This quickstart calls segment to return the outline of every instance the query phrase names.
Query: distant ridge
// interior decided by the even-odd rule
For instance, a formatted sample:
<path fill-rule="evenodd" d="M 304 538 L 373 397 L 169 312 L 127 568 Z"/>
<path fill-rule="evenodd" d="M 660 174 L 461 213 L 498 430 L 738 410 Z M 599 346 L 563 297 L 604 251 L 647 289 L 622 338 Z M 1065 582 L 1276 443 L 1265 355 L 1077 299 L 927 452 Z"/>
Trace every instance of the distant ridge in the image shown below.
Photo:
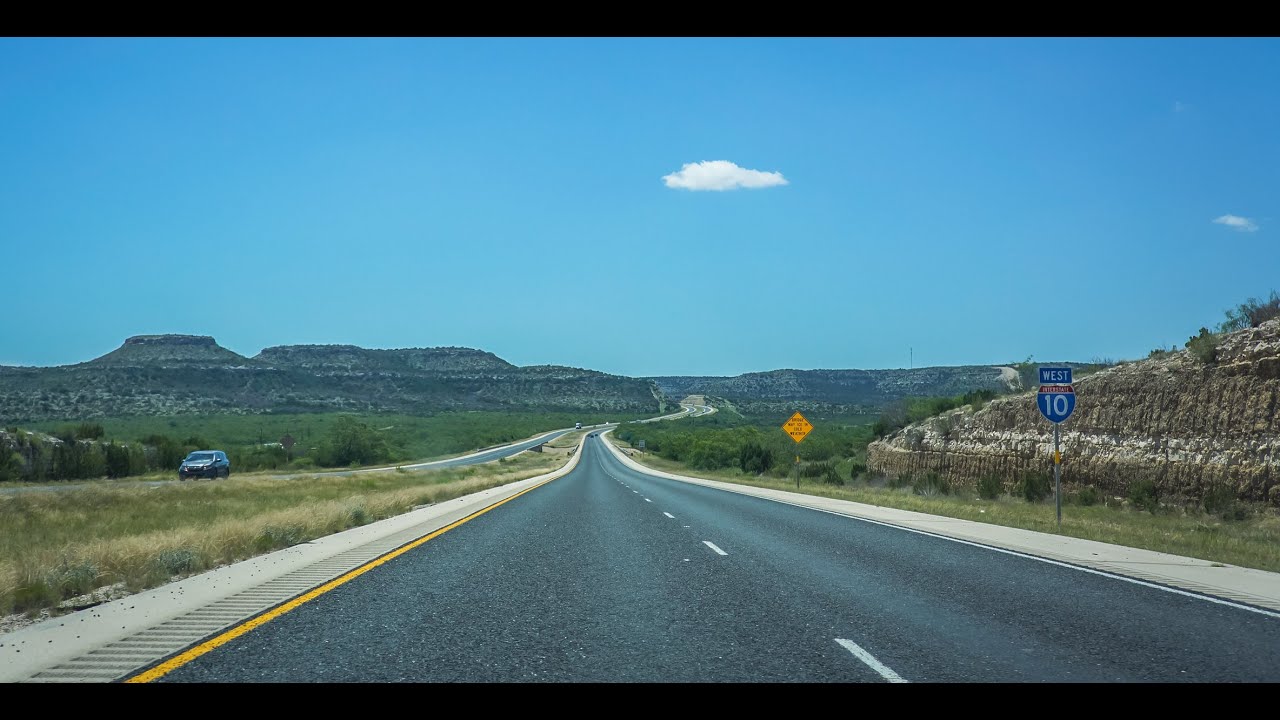
<path fill-rule="evenodd" d="M 245 363 L 249 359 L 217 344 L 212 336 L 171 334 L 140 335 L 127 338 L 119 348 L 86 364 L 139 366 L 143 365 L 168 364 L 220 365 L 230 363 Z"/>
<path fill-rule="evenodd" d="M 210 335 L 134 335 L 113 351 L 84 363 L 52 367 L 0 367 L 0 427 L 41 420 L 84 420 L 103 417 L 188 414 L 345 411 L 426 414 L 452 410 L 593 411 L 646 414 L 664 412 L 675 405 L 650 381 L 564 366 L 517 367 L 490 352 L 462 347 L 367 349 L 352 345 L 287 345 L 268 347 L 251 359 L 222 347 Z"/>
<path fill-rule="evenodd" d="M 306 368 L 346 368 L 361 367 L 391 370 L 412 370 L 446 372 L 493 371 L 509 371 L 517 367 L 490 352 L 461 347 L 415 348 L 403 349 L 367 349 L 352 345 L 286 345 L 265 348 L 253 359 L 268 364 Z"/>
<path fill-rule="evenodd" d="M 1016 373 L 997 365 L 872 370 L 846 369 L 802 370 L 786 369 L 741 374 L 737 376 L 666 376 L 649 378 L 667 395 L 673 397 L 700 394 L 727 399 L 745 413 L 774 413 L 794 409 L 809 408 L 841 413 L 875 413 L 890 403 L 910 397 L 953 396 L 977 390 L 1004 392 L 1016 389 Z"/>

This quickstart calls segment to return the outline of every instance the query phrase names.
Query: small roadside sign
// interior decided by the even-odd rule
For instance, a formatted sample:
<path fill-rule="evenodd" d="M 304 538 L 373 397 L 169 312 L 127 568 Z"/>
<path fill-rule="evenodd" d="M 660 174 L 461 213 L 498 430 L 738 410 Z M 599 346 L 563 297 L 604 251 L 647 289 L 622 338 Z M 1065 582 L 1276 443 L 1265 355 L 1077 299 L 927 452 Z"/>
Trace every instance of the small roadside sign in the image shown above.
<path fill-rule="evenodd" d="M 783 424 L 782 429 L 797 443 L 801 442 L 814 427 L 801 413 L 797 411 Z"/>
<path fill-rule="evenodd" d="M 1060 476 L 1062 461 L 1062 454 L 1060 450 L 1060 424 L 1069 418 L 1074 411 L 1076 400 L 1073 384 L 1072 369 L 1068 367 L 1039 367 L 1040 387 L 1037 396 L 1037 406 L 1041 414 L 1054 425 L 1053 440 L 1053 451 L 1054 489 L 1057 519 L 1059 530 L 1061 526 L 1061 487 Z"/>
<path fill-rule="evenodd" d="M 1057 385 L 1070 385 L 1073 383 L 1072 374 L 1072 368 L 1068 367 L 1039 367 L 1040 385 L 1047 385 L 1053 384 Z"/>
<path fill-rule="evenodd" d="M 280 444 L 287 450 L 291 449 L 295 442 L 294 438 L 289 434 L 285 434 L 280 440 Z"/>
<path fill-rule="evenodd" d="M 1070 417 L 1077 403 L 1073 385 L 1042 385 L 1037 395 L 1037 406 L 1041 413 L 1046 419 L 1055 424 L 1063 422 Z"/>

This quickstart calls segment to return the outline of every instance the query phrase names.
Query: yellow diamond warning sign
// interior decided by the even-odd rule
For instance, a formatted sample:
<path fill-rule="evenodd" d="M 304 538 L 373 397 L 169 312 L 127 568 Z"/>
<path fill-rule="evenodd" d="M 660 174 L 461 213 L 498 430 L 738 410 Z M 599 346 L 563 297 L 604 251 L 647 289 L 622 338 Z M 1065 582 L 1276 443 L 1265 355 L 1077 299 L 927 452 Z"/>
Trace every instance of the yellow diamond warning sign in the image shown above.
<path fill-rule="evenodd" d="M 784 431 L 788 433 L 794 441 L 800 443 L 814 427 L 800 412 L 795 412 L 782 427 Z"/>

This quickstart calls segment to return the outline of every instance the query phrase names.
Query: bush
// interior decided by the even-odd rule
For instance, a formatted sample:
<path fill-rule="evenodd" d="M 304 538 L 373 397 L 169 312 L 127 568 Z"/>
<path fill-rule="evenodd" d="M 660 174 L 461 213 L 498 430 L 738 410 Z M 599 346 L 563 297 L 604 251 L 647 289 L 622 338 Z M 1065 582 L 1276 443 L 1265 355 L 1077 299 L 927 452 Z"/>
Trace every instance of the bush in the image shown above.
<path fill-rule="evenodd" d="M 809 463 L 800 466 L 799 471 L 800 476 L 807 479 L 818 478 L 826 475 L 830 467 L 830 463 Z"/>
<path fill-rule="evenodd" d="M 166 577 L 170 577 L 203 570 L 205 566 L 202 558 L 197 551 L 185 548 L 176 548 L 162 551 L 152 559 L 152 565 Z"/>
<path fill-rule="evenodd" d="M 1133 507 L 1154 513 L 1159 504 L 1159 491 L 1153 480 L 1147 479 L 1142 479 L 1134 482 L 1130 485 L 1128 492 L 1128 499 Z"/>
<path fill-rule="evenodd" d="M 867 471 L 867 463 L 854 460 L 851 466 L 850 475 L 850 481 L 858 481 Z"/>
<path fill-rule="evenodd" d="M 919 495 L 926 496 L 949 495 L 951 492 L 951 485 L 949 481 L 935 472 L 929 472 L 912 482 L 912 488 L 914 493 Z"/>
<path fill-rule="evenodd" d="M 1078 504 L 1084 506 L 1092 506 L 1097 504 L 1100 500 L 1100 496 L 1096 488 L 1092 486 L 1086 486 L 1079 489 L 1075 495 L 1075 499 Z"/>
<path fill-rule="evenodd" d="M 2 445 L 0 445 L 0 482 L 17 481 L 22 480 L 25 474 L 25 459 L 18 453 L 10 450 Z"/>
<path fill-rule="evenodd" d="M 830 485 L 843 486 L 845 483 L 844 477 L 840 474 L 834 465 L 828 465 L 826 471 L 822 477 L 824 483 Z"/>
<path fill-rule="evenodd" d="M 1052 494 L 1052 485 L 1049 477 L 1042 473 L 1032 472 L 1024 474 L 1019 483 L 1019 494 L 1028 502 L 1040 502 Z"/>
<path fill-rule="evenodd" d="M 296 525 L 278 526 L 274 525 L 266 527 L 255 539 L 255 547 L 261 551 L 267 551 L 291 547 L 307 540 L 304 526 Z"/>
<path fill-rule="evenodd" d="M 1226 320 L 1218 326 L 1220 331 L 1227 332 L 1258 326 L 1267 321 L 1280 316 L 1280 294 L 1273 290 L 1266 302 L 1262 301 L 1256 298 L 1249 298 L 1248 301 L 1226 312 Z"/>
<path fill-rule="evenodd" d="M 340 416 L 320 445 L 318 453 L 318 460 L 320 464 L 331 467 L 343 466 L 356 467 L 379 462 L 389 458 L 390 452 L 385 440 L 365 424 L 347 416 Z"/>
<path fill-rule="evenodd" d="M 1203 509 L 1210 514 L 1218 516 L 1225 520 L 1243 520 L 1248 514 L 1247 508 L 1239 501 L 1233 489 L 1225 484 L 1215 484 L 1205 491 L 1201 501 Z"/>
<path fill-rule="evenodd" d="M 774 464 L 773 451 L 754 442 L 748 442 L 741 447 L 739 455 L 739 464 L 743 472 L 758 475 L 767 472 Z"/>
<path fill-rule="evenodd" d="M 102 575 L 97 566 L 89 561 L 73 561 L 64 558 L 57 566 L 48 572 L 48 585 L 56 589 L 61 600 L 66 600 L 89 593 L 99 586 Z"/>
<path fill-rule="evenodd" d="M 348 527 L 357 527 L 365 525 L 369 523 L 371 519 L 369 512 L 363 505 L 356 505 L 346 509 L 347 521 Z"/>
<path fill-rule="evenodd" d="M 978 480 L 977 487 L 979 497 L 988 500 L 993 500 L 999 498 L 1004 492 L 1003 482 L 997 477 L 988 475 L 982 477 Z"/>
<path fill-rule="evenodd" d="M 1218 349 L 1221 339 L 1219 335 L 1211 332 L 1206 328 L 1201 327 L 1198 335 L 1190 337 L 1186 345 L 1187 349 L 1204 364 L 1211 364 L 1216 362 Z"/>
<path fill-rule="evenodd" d="M 892 489 L 898 489 L 912 483 L 912 479 L 910 475 L 892 475 L 892 474 L 885 477 L 885 487 Z"/>
<path fill-rule="evenodd" d="M 105 432 L 102 424 L 92 423 L 83 423 L 75 428 L 74 434 L 77 439 L 90 439 L 88 440 L 100 439 L 104 436 Z"/>

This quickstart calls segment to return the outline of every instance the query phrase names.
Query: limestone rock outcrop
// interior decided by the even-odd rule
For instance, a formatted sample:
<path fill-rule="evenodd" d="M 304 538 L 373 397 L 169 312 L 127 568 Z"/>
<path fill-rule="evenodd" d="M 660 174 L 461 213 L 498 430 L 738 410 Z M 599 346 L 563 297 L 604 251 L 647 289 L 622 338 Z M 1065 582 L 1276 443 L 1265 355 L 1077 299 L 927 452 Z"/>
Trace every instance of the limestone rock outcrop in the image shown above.
<path fill-rule="evenodd" d="M 1224 336 L 1215 361 L 1207 364 L 1185 349 L 1155 358 L 1116 365 L 1075 381 L 1077 404 L 1073 415 L 1059 426 L 1063 459 L 1061 474 L 1064 487 L 1088 485 L 1113 496 L 1123 496 L 1133 481 L 1151 480 L 1165 497 L 1200 498 L 1211 486 L 1226 485 L 1241 499 L 1280 502 L 1280 330 L 1280 318 Z M 868 470 L 894 478 L 933 471 L 949 479 L 953 485 L 973 487 L 982 476 L 995 476 L 1011 487 L 1025 472 L 1052 472 L 1053 425 L 1040 415 L 1034 391 L 997 398 L 978 410 L 969 406 L 914 424 L 869 445 Z"/>

